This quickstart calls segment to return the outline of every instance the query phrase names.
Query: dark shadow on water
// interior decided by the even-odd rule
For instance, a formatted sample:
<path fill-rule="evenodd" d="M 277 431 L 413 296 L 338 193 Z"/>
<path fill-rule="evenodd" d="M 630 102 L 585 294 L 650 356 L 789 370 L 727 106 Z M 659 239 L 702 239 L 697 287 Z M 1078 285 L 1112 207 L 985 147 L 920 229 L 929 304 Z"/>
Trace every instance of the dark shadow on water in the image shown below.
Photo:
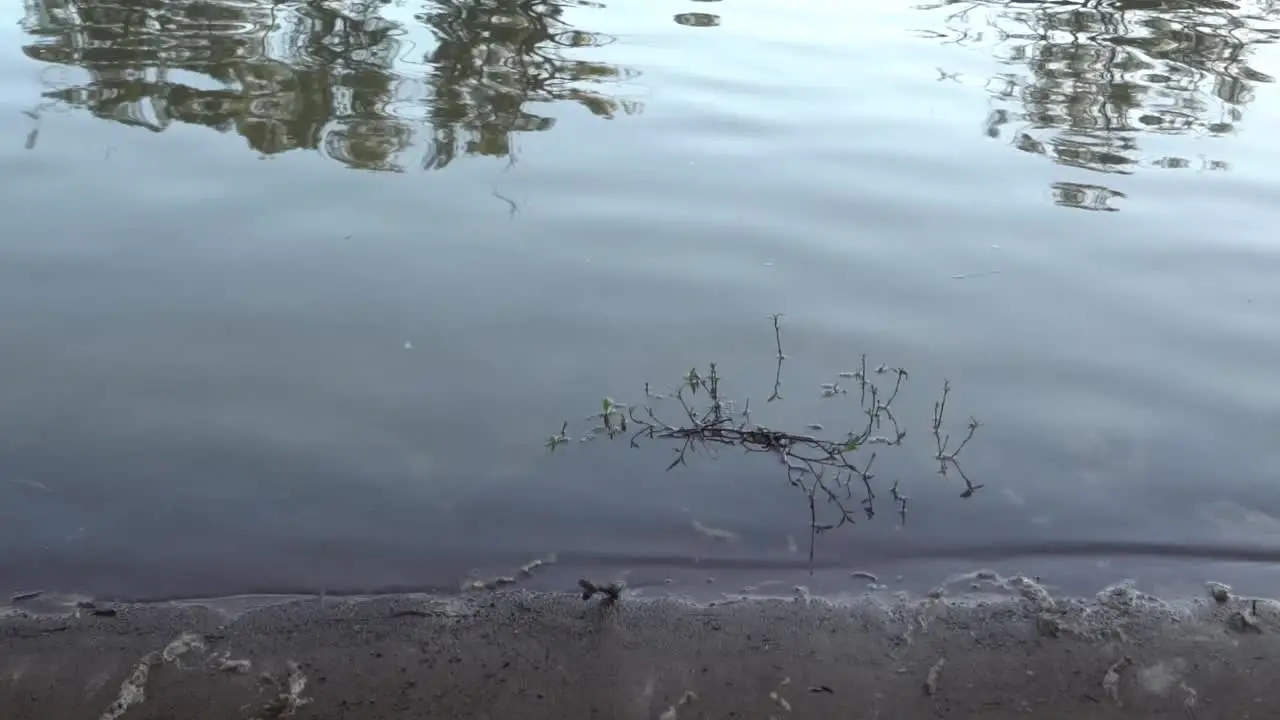
<path fill-rule="evenodd" d="M 242 135 L 251 149 L 268 156 L 298 149 L 318 151 L 352 168 L 400 172 L 414 166 L 440 170 L 462 155 L 514 158 L 514 135 L 552 129 L 556 119 L 533 111 L 534 105 L 568 101 L 604 118 L 640 112 L 640 104 L 610 94 L 634 72 L 590 59 L 592 48 L 612 41 L 609 37 L 574 28 L 563 16 L 576 3 L 551 0 L 435 0 L 413 17 L 431 33 L 433 45 L 425 48 L 408 38 L 409 29 L 382 16 L 382 3 L 272 3 L 265 0 L 217 0 L 198 4 L 169 0 L 31 0 L 22 26 L 34 39 L 23 52 L 44 63 L 82 68 L 85 74 L 46 92 L 45 100 L 85 109 L 97 117 L 159 132 L 179 122 Z"/>
<path fill-rule="evenodd" d="M 987 47 L 1006 69 L 985 80 L 991 106 L 983 127 L 985 134 L 1023 152 L 1043 156 L 1059 164 L 1103 174 L 1130 174 L 1146 169 L 1228 170 L 1228 163 L 1208 157 L 1168 157 L 1143 150 L 1146 137 L 1173 135 L 1215 138 L 1238 132 L 1258 86 L 1275 80 L 1251 65 L 1257 47 L 1280 39 L 1280 11 L 1271 0 L 1246 0 L 1240 3 L 1157 0 L 1106 2 L 975 2 L 966 0 L 923 6 L 943 19 L 943 28 L 932 28 L 924 33 L 946 44 Z M 1117 210 L 1109 201 L 1124 195 L 1106 187 L 1064 183 L 1054 186 L 1053 199 L 1059 205 L 1090 210 Z"/>

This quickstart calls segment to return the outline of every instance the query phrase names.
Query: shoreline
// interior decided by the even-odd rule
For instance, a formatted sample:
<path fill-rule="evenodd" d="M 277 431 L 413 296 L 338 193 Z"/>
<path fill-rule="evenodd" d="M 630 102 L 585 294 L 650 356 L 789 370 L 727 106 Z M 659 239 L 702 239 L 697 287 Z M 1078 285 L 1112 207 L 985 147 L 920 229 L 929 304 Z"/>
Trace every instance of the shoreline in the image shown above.
<path fill-rule="evenodd" d="M 1274 717 L 1280 698 L 1273 676 L 1280 649 L 1280 602 L 1225 595 L 1168 602 L 1117 584 L 1090 598 L 1055 598 L 1030 578 L 979 577 L 1006 594 L 860 596 L 841 603 L 804 597 L 791 600 L 746 598 L 710 604 L 625 595 L 616 603 L 521 590 L 451 596 L 410 595 L 336 598 L 238 598 L 93 608 L 38 614 L 12 609 L 0 619 L 0 717 L 11 720 L 83 717 L 275 720 L 284 717 L 368 720 L 411 718 L 684 718 L 769 717 L 932 718 L 1251 718 Z"/>

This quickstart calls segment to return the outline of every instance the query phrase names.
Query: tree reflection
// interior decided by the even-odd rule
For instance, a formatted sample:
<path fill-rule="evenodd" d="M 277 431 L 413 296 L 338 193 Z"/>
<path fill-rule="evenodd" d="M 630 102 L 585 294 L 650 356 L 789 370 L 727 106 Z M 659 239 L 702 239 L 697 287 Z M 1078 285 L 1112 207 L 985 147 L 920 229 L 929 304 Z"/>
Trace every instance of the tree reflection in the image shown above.
<path fill-rule="evenodd" d="M 1119 209 L 1109 204 L 1112 199 L 1126 197 L 1124 193 L 1112 190 L 1100 185 L 1069 182 L 1057 182 L 1052 185 L 1052 192 L 1055 204 L 1062 206 L 1097 211 L 1113 212 Z"/>
<path fill-rule="evenodd" d="M 405 170 L 422 118 L 430 125 L 425 168 L 444 168 L 460 154 L 510 156 L 513 133 L 550 129 L 555 121 L 530 111 L 531 104 L 569 100 L 604 118 L 638 111 L 638 104 L 609 97 L 603 86 L 627 78 L 624 69 L 570 57 L 582 48 L 605 43 L 606 38 L 572 28 L 562 17 L 568 3 L 551 0 L 441 0 L 415 16 L 434 35 L 434 47 L 424 51 L 405 39 L 407 28 L 382 18 L 376 5 L 258 0 L 28 0 L 23 25 L 37 40 L 23 49 L 31 57 L 48 63 L 84 68 L 84 80 L 48 91 L 45 98 L 84 109 L 101 118 L 161 132 L 177 121 L 237 133 L 257 152 L 272 155 L 295 149 L 315 150 L 350 167 L 389 171 Z"/>
<path fill-rule="evenodd" d="M 564 54 L 569 49 L 596 46 L 612 41 L 605 36 L 575 29 L 562 20 L 566 4 L 536 0 L 439 0 L 417 18 L 433 29 L 439 43 L 429 57 L 435 101 L 430 104 L 430 120 L 434 129 L 433 148 L 423 165 L 440 168 L 452 161 L 459 150 L 473 155 L 510 156 L 512 132 L 548 130 L 555 119 L 530 112 L 525 106 L 532 102 L 574 101 L 598 117 L 611 118 L 620 112 L 632 115 L 641 108 L 637 102 L 611 98 L 597 89 L 604 83 L 630 78 L 631 72 L 609 64 L 571 59 Z"/>
<path fill-rule="evenodd" d="M 1280 21 L 1273 0 L 1236 3 L 1182 0 L 1117 0 L 1110 2 L 976 2 L 955 0 L 928 8 L 946 13 L 946 42 L 964 45 L 994 44 L 996 58 L 1007 68 L 986 83 L 993 104 L 984 128 L 990 138 L 1004 138 L 1019 150 L 1048 157 L 1058 163 L 1102 173 L 1128 174 L 1141 167 L 1224 169 L 1221 161 L 1166 157 L 1145 159 L 1141 146 L 1144 136 L 1163 135 L 1219 136 L 1235 132 L 1258 85 L 1274 79 L 1249 65 L 1255 47 L 1280 38 Z M 1099 186 L 1063 183 L 1053 188 L 1056 203 L 1088 209 L 1111 209 L 1105 202 L 1122 194 Z"/>

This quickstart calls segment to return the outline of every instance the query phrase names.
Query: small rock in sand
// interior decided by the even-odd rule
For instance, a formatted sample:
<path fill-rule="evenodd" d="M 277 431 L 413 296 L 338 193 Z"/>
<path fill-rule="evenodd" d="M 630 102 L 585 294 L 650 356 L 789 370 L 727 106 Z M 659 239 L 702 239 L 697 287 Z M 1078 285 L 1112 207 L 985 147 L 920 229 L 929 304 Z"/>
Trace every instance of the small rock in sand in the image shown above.
<path fill-rule="evenodd" d="M 227 659 L 220 664 L 218 668 L 220 672 L 235 674 L 247 674 L 251 668 L 251 662 L 246 659 Z"/>
<path fill-rule="evenodd" d="M 1210 595 L 1217 603 L 1226 603 L 1230 598 L 1230 586 L 1216 582 L 1210 582 L 1208 585 Z"/>

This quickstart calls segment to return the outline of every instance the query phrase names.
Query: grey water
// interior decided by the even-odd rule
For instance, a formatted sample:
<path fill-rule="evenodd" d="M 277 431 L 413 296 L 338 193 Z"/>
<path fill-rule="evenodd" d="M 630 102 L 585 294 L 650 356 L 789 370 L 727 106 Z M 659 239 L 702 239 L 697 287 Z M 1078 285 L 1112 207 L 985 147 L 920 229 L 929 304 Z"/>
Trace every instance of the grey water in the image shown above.
<path fill-rule="evenodd" d="M 0 8 L 0 590 L 55 589 L 116 598 L 455 587 L 555 553 L 567 583 L 577 571 L 681 590 L 725 589 L 822 567 L 857 588 L 847 569 L 910 578 L 989 566 L 1036 573 L 1061 586 L 1128 577 L 1163 587 L 1222 578 L 1260 591 L 1280 591 L 1280 252 L 1271 233 L 1280 222 L 1279 8 L 1272 2 L 886 2 L 441 0 L 376 3 L 243 0 L 27 0 Z M 851 385 L 863 357 L 910 371 L 893 411 L 908 434 L 903 446 L 875 448 L 875 516 L 811 539 L 809 503 L 775 458 L 726 446 L 667 471 L 675 444 L 657 439 L 584 441 L 605 397 L 638 405 L 714 361 L 727 392 L 767 427 L 839 437 L 859 420 L 859 393 L 823 398 L 823 383 Z M 930 421 L 945 380 L 952 385 L 942 432 L 957 442 L 971 416 L 983 423 L 959 460 L 979 490 L 967 498 L 958 473 L 939 474 Z M 888 491 L 895 479 L 910 499 L 904 523 Z M 654 406 L 672 424 L 680 409 L 667 398 Z M 547 449 L 565 421 L 572 442 Z"/>

